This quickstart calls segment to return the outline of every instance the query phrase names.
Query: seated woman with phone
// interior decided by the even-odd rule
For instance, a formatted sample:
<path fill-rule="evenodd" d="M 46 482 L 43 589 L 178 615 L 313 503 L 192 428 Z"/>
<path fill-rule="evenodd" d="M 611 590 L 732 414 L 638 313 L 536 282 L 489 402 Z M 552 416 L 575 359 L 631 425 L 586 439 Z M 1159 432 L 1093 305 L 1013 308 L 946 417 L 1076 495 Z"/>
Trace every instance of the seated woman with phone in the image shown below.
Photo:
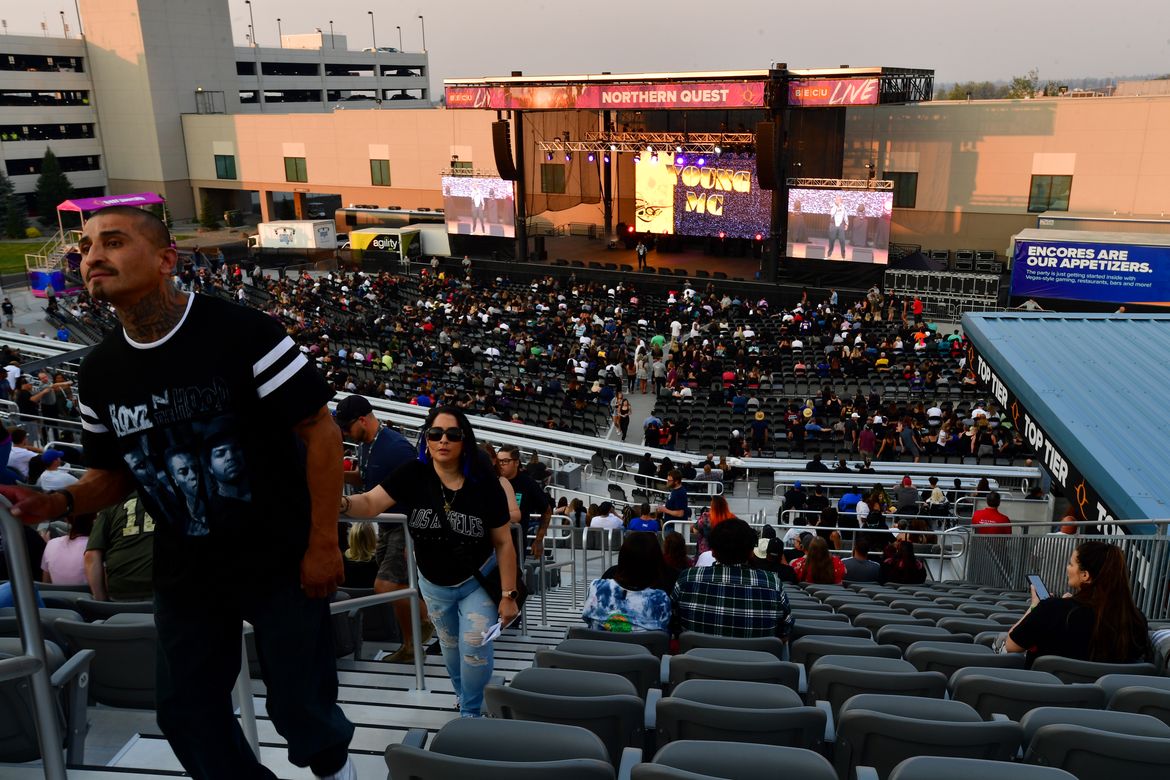
<path fill-rule="evenodd" d="M 1008 631 L 1002 646 L 1004 652 L 1027 652 L 1026 665 L 1030 668 L 1035 658 L 1045 655 L 1058 655 L 1075 659 L 1112 663 L 1129 663 L 1145 659 L 1151 652 L 1147 621 L 1133 602 L 1124 555 L 1118 546 L 1090 540 L 1079 545 L 1070 556 L 1066 571 L 1070 591 L 1062 598 L 1049 596 L 1038 576 L 1031 576 L 1032 605 L 1022 618 Z"/>

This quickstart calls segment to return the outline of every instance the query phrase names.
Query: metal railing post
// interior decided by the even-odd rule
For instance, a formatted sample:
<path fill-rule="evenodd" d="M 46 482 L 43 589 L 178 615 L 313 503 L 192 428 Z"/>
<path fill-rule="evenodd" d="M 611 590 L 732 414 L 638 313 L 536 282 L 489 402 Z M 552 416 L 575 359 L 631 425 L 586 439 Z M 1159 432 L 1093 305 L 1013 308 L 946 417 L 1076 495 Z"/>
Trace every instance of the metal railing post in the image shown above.
<path fill-rule="evenodd" d="M 415 684 L 417 690 L 422 691 L 426 690 L 425 677 L 425 659 L 421 636 L 421 613 L 419 602 L 421 595 L 419 588 L 417 567 L 414 555 L 414 545 L 412 537 L 404 521 L 405 553 L 407 559 L 408 587 L 414 594 L 410 599 L 410 615 L 412 634 L 412 647 L 414 655 Z"/>
<path fill-rule="evenodd" d="M 35 670 L 28 674 L 33 703 L 33 711 L 44 774 L 46 780 L 65 780 L 66 774 L 57 706 L 52 693 L 49 670 L 31 570 L 23 540 L 23 528 L 21 522 L 8 511 L 11 505 L 6 498 L 0 497 L 0 526 L 6 542 L 4 546 L 22 643 L 23 659 L 9 659 L 23 666 L 22 660 L 32 659 L 36 664 Z"/>
<path fill-rule="evenodd" d="M 249 746 L 258 761 L 260 760 L 259 740 L 255 709 L 251 686 L 250 667 L 247 649 L 246 638 L 252 627 L 245 621 L 241 635 L 241 665 L 235 687 L 237 698 L 241 727 Z"/>

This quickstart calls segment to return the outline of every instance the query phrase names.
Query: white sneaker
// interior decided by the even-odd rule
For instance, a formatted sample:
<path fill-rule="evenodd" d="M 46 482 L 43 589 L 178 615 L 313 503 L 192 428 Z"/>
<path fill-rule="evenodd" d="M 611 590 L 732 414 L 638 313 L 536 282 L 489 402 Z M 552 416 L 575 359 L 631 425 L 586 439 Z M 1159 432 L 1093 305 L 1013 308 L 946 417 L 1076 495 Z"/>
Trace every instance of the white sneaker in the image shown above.
<path fill-rule="evenodd" d="M 351 759 L 347 758 L 345 765 L 337 772 L 329 775 L 320 777 L 319 780 L 358 780 L 356 770 Z"/>

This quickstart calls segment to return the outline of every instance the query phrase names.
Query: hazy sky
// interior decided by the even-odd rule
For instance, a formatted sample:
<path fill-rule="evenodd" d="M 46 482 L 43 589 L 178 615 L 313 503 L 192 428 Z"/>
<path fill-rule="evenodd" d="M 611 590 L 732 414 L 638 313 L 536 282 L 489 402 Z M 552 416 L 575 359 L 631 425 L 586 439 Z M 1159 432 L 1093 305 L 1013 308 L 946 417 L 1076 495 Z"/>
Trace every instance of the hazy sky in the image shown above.
<path fill-rule="evenodd" d="M 604 0 L 441 0 L 380 3 L 369 0 L 252 0 L 259 45 L 277 45 L 277 15 L 285 33 L 326 29 L 332 16 L 335 32 L 348 35 L 351 49 L 371 45 L 370 10 L 374 11 L 378 46 L 397 46 L 400 24 L 406 51 L 422 49 L 418 13 L 424 13 L 433 84 L 444 78 L 504 75 L 515 69 L 530 74 L 756 69 L 780 60 L 795 68 L 876 65 L 933 68 L 939 81 L 1004 80 L 1038 67 L 1041 80 L 1170 73 L 1170 0 L 966 0 L 842 0 L 800 3 L 781 0 L 724 0 L 720 2 Z M 3 0 L 0 12 L 12 34 L 40 34 L 43 19 L 52 35 L 61 35 L 60 9 L 75 28 L 73 0 Z M 235 39 L 243 45 L 249 20 L 244 0 L 228 0 Z"/>

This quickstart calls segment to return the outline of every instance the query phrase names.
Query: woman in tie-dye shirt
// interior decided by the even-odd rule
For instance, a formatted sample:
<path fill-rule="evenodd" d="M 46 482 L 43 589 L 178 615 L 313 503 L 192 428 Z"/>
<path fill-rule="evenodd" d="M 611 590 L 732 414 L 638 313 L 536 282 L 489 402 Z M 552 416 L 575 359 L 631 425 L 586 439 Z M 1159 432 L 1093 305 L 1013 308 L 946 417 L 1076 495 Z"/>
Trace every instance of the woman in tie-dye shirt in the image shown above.
<path fill-rule="evenodd" d="M 626 533 L 618 558 L 618 564 L 601 578 L 593 581 L 583 609 L 582 619 L 590 628 L 625 633 L 668 629 L 670 621 L 670 602 L 668 590 L 672 587 L 657 538 L 654 534 L 640 532 Z"/>

